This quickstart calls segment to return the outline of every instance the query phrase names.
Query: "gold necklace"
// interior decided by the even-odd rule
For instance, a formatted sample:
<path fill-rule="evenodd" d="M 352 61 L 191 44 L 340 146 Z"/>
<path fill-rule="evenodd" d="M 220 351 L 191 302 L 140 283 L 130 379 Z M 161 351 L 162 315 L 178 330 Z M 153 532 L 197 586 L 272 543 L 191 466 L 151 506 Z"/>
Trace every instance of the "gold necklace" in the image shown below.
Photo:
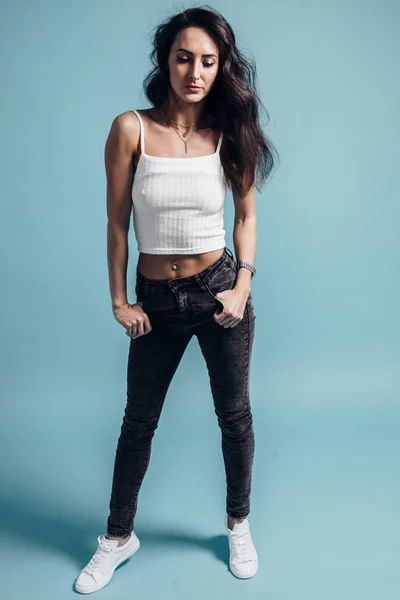
<path fill-rule="evenodd" d="M 184 142 L 185 146 L 185 153 L 187 153 L 187 143 L 196 132 L 198 130 L 196 129 L 195 128 L 191 136 L 190 137 L 186 139 L 182 139 L 182 138 L 179 131 L 178 130 L 175 126 L 176 125 L 172 125 L 172 126 L 174 130 L 180 138 Z M 185 138 L 187 135 L 186 131 L 183 135 Z"/>
<path fill-rule="evenodd" d="M 185 127 L 191 127 L 195 125 L 183 125 L 176 122 L 171 119 L 168 118 L 168 119 L 174 128 L 177 129 L 174 126 L 174 124 L 177 124 L 178 126 Z M 187 132 L 183 132 L 182 134 L 185 138 L 188 134 Z"/>
<path fill-rule="evenodd" d="M 191 127 L 195 125 L 195 124 L 188 125 L 184 125 L 172 120 L 173 119 L 168 118 L 170 122 L 180 126 L 183 127 Z"/>

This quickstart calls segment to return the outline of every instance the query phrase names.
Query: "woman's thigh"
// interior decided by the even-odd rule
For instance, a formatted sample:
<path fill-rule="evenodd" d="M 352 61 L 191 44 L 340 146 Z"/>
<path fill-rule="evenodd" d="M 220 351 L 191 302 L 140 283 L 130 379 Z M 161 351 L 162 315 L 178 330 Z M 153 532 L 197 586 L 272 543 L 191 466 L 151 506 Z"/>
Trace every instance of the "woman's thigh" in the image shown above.
<path fill-rule="evenodd" d="M 127 371 L 127 415 L 135 418 L 142 417 L 147 420 L 152 419 L 158 420 L 167 391 L 192 336 L 193 335 L 183 330 L 168 330 L 161 327 L 155 327 L 147 334 L 131 339 L 128 358 Z"/>
<path fill-rule="evenodd" d="M 219 324 L 212 318 L 198 326 L 194 332 L 197 337 L 202 354 L 205 360 L 209 375 L 211 388 L 217 413 L 221 417 L 249 408 L 250 404 L 249 395 L 249 383 L 252 352 L 255 333 L 255 315 L 251 297 L 247 301 L 243 318 L 235 327 L 225 328 Z"/>

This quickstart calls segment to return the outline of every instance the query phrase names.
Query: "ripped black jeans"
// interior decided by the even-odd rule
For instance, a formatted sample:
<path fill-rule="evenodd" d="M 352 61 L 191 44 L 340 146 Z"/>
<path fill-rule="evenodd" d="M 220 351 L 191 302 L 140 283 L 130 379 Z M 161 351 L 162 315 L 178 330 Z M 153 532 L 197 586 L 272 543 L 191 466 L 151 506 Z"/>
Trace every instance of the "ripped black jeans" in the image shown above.
<path fill-rule="evenodd" d="M 221 311 L 224 305 L 214 296 L 217 292 L 234 288 L 237 272 L 232 253 L 226 246 L 217 260 L 204 270 L 191 276 L 162 280 L 147 279 L 136 268 L 136 289 L 137 301 L 143 301 L 143 310 L 148 314 L 152 327 L 150 332 L 135 339 L 131 339 L 127 367 L 127 401 L 116 452 L 107 526 L 107 534 L 123 537 L 132 531 L 140 486 L 149 465 L 152 439 L 158 423 L 168 388 L 187 346 L 194 334 L 197 338 L 208 369 L 214 406 L 222 436 L 222 448 L 226 477 L 226 513 L 234 518 L 243 518 L 249 514 L 252 471 L 255 443 L 249 393 L 249 380 L 251 356 L 255 330 L 255 317 L 251 294 L 248 298 L 242 320 L 234 327 L 225 328 L 214 321 L 213 314 L 219 306 Z"/>

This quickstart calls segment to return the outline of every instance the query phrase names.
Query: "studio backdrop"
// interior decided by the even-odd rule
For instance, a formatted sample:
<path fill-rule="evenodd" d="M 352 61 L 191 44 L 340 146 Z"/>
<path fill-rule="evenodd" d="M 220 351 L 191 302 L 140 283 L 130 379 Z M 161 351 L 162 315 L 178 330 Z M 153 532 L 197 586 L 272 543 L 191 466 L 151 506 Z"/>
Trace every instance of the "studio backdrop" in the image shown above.
<path fill-rule="evenodd" d="M 392 600 L 399 595 L 399 357 L 400 85 L 398 75 L 400 6 L 395 1 L 289 0 L 283 2 L 230 0 L 212 3 L 233 25 L 239 47 L 256 61 L 258 90 L 270 117 L 262 116 L 264 128 L 279 152 L 280 162 L 261 192 L 256 191 L 257 225 L 256 277 L 251 282 L 256 321 L 250 385 L 256 444 L 253 479 L 251 520 L 260 557 L 260 572 L 248 585 L 245 597 Z M 4 599 L 70 597 L 74 578 L 90 556 L 96 536 L 105 530 L 114 454 L 126 399 L 126 367 L 129 339 L 112 314 L 107 272 L 104 144 L 114 117 L 127 110 L 149 108 L 141 83 L 150 69 L 150 32 L 163 18 L 190 6 L 159 0 L 149 3 L 125 0 L 17 1 L 0 4 L 1 84 L 1 291 L 0 546 L 2 551 L 0 592 Z M 205 363 L 193 337 L 170 387 L 154 441 L 150 466 L 140 493 L 136 525 L 143 549 L 121 572 L 117 586 L 101 592 L 110 598 L 132 585 L 146 598 L 231 598 L 238 582 L 229 580 L 220 566 L 227 558 L 223 533 L 225 482 L 220 436 Z M 136 243 L 132 226 L 129 233 L 128 300 L 135 302 Z M 232 251 L 233 201 L 229 192 L 225 204 L 226 241 Z"/>

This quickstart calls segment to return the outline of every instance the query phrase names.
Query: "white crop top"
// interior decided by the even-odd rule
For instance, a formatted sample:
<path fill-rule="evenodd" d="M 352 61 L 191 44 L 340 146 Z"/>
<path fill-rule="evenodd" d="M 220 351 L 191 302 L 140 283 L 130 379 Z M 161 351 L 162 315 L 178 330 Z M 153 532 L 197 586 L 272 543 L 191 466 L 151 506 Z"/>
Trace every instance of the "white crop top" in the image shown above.
<path fill-rule="evenodd" d="M 221 133 L 216 152 L 210 155 L 187 158 L 158 157 L 146 154 L 144 150 L 144 126 L 142 118 L 138 112 L 134 110 L 140 122 L 140 143 L 141 151 L 132 186 L 133 222 L 138 251 L 151 254 L 192 254 L 212 251 L 225 247 L 224 206 L 227 190 L 227 186 L 219 154 L 223 134 Z"/>

